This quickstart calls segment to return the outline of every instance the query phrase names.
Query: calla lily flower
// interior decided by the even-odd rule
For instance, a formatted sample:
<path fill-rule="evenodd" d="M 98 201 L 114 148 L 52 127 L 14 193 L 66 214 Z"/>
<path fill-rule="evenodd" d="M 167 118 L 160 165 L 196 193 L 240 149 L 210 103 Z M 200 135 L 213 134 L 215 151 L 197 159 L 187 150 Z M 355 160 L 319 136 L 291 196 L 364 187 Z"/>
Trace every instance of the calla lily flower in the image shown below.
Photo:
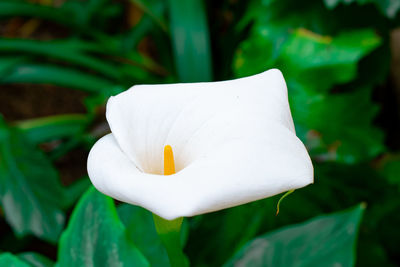
<path fill-rule="evenodd" d="M 280 70 L 273 69 L 257 75 L 235 80 L 216 82 L 155 85 L 136 85 L 124 92 L 109 99 L 106 108 L 106 117 L 112 132 L 102 138 L 93 146 L 88 158 L 88 172 L 93 185 L 101 192 L 123 202 L 141 206 L 166 219 L 170 220 L 184 216 L 192 216 L 219 210 L 272 196 L 287 191 L 303 187 L 313 182 L 313 167 L 309 156 L 303 144 L 296 136 L 288 101 L 286 84 Z M 163 150 L 166 145 L 170 145 L 174 152 L 176 173 L 168 176 L 163 176 Z"/>

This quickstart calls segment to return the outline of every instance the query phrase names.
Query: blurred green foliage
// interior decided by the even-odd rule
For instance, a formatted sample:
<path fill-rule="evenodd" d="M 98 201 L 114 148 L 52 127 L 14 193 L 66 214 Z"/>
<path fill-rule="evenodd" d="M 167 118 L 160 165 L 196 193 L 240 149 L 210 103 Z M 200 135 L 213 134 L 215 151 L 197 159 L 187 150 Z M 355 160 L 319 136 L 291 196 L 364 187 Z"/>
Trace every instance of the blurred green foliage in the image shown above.
<path fill-rule="evenodd" d="M 290 226 L 285 229 L 280 229 L 257 238 L 244 246 L 225 266 L 314 266 L 333 266 L 337 265 L 344 266 L 354 266 L 354 252 L 356 236 L 364 207 L 361 205 L 352 210 L 335 214 L 318 217 L 296 226 Z M 315 229 L 320 229 L 320 231 L 315 231 Z"/>
<path fill-rule="evenodd" d="M 315 166 L 315 184 L 294 192 L 282 202 L 280 214 L 275 216 L 278 196 L 214 213 L 194 217 L 183 221 L 182 242 L 192 266 L 315 266 L 339 264 L 343 266 L 396 266 L 400 264 L 398 252 L 400 216 L 400 159 L 395 147 L 387 146 L 388 129 L 376 122 L 386 102 L 376 98 L 377 91 L 388 85 L 391 54 L 389 42 L 391 31 L 400 25 L 400 0 L 383 1 L 373 0 L 312 0 L 308 1 L 280 0 L 227 1 L 139 0 L 67 0 L 0 0 L 0 23 L 4 26 L 0 32 L 0 90 L 9 86 L 34 85 L 38 87 L 50 84 L 56 89 L 66 88 L 83 92 L 84 112 L 60 114 L 55 110 L 52 116 L 16 120 L 0 119 L 0 213 L 2 226 L 7 227 L 0 235 L 0 266 L 60 266 L 170 266 L 167 253 L 154 227 L 151 213 L 141 208 L 115 202 L 91 188 L 87 177 L 75 177 L 73 183 L 66 186 L 57 162 L 78 150 L 88 151 L 93 143 L 108 131 L 104 126 L 103 108 L 107 99 L 135 84 L 223 80 L 255 74 L 270 68 L 281 68 L 287 82 L 292 113 L 295 121 L 297 134 L 307 146 Z M 86 162 L 82 160 L 80 168 L 85 169 Z"/>
<path fill-rule="evenodd" d="M 3 266 L 22 267 L 28 267 L 31 266 L 27 263 L 21 260 L 17 257 L 9 253 L 4 253 L 0 255 L 0 264 Z"/>

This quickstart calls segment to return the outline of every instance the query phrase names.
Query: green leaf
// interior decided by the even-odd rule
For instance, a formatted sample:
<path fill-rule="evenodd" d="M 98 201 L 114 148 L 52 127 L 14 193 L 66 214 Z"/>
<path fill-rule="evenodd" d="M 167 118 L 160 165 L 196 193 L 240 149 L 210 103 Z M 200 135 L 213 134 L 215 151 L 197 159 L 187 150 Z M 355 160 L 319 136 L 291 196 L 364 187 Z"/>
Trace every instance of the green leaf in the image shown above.
<path fill-rule="evenodd" d="M 30 265 L 21 260 L 16 256 L 15 256 L 10 253 L 4 253 L 0 254 L 0 266 L 15 267 L 31 267 Z"/>
<path fill-rule="evenodd" d="M 283 46 L 277 64 L 289 79 L 293 79 L 297 83 L 301 83 L 305 87 L 312 88 L 316 91 L 322 91 L 331 89 L 333 85 L 342 84 L 353 80 L 357 74 L 357 65 L 359 60 L 376 48 L 380 43 L 380 39 L 372 30 L 368 29 L 358 30 L 339 34 L 333 37 L 329 36 L 322 36 L 304 29 L 300 29 L 293 32 Z M 320 80 L 319 77 L 325 77 Z"/>
<path fill-rule="evenodd" d="M 151 266 L 156 267 L 168 267 L 170 265 L 167 253 L 156 231 L 152 214 L 148 211 L 140 207 L 126 204 L 123 204 L 118 207 L 118 213 L 122 221 L 126 227 L 127 234 L 128 236 L 149 261 Z"/>
<path fill-rule="evenodd" d="M 287 33 L 285 29 L 273 25 L 263 26 L 254 26 L 251 36 L 243 41 L 236 52 L 233 64 L 233 69 L 237 77 L 243 77 L 263 72 L 267 69 L 275 67 L 276 62 L 281 50 L 282 43 L 286 38 Z"/>
<path fill-rule="evenodd" d="M 92 27 L 87 24 L 89 18 L 88 13 L 89 9 L 88 6 L 75 1 L 65 1 L 61 6 L 55 7 L 39 4 L 33 4 L 25 1 L 5 0 L 0 1 L 0 17 L 33 17 L 51 21 L 70 28 L 72 29 L 77 33 L 83 33 L 88 35 L 95 36 L 99 34 L 98 27 Z"/>
<path fill-rule="evenodd" d="M 54 21 L 63 25 L 74 26 L 78 25 L 76 14 L 70 10 L 62 8 L 54 8 L 43 5 L 27 3 L 28 2 L 10 0 L 12 1 L 3 0 L 0 4 L 0 16 L 3 17 L 24 16 L 37 17 L 49 20 Z"/>
<path fill-rule="evenodd" d="M 18 57 L 12 56 L 14 57 L 1 57 L 0 60 L 0 79 L 6 75 L 7 75 L 10 70 L 12 70 L 12 68 L 20 63 L 24 62 L 27 59 L 24 57 Z"/>
<path fill-rule="evenodd" d="M 261 72 L 269 68 L 276 67 L 280 68 L 289 82 L 293 80 L 307 88 L 312 89 L 319 92 L 331 89 L 333 85 L 342 84 L 353 80 L 357 74 L 357 65 L 359 61 L 379 45 L 381 42 L 380 38 L 370 29 L 354 30 L 350 32 L 346 32 L 333 36 L 323 36 L 302 28 L 295 31 L 288 35 L 283 27 L 278 26 L 269 25 L 255 27 L 253 35 L 250 40 L 243 42 L 236 56 L 234 68 L 238 76 L 242 76 Z M 319 78 L 324 76 L 324 80 Z"/>
<path fill-rule="evenodd" d="M 223 266 L 250 266 L 254 267 L 261 266 L 283 266 L 287 267 L 294 266 L 354 266 L 355 260 L 355 245 L 359 226 L 365 206 L 366 205 L 362 204 L 349 210 L 328 215 L 320 216 L 301 224 L 289 226 L 272 232 L 257 238 L 248 243 L 230 260 Z"/>
<path fill-rule="evenodd" d="M 9 128 L 0 118 L 0 197 L 1 205 L 4 210 L 6 220 L 11 226 L 16 234 L 20 236 L 31 233 L 41 238 L 51 242 L 56 242 L 63 227 L 65 217 L 59 200 L 63 198 L 63 188 L 60 183 L 57 172 L 43 152 L 26 140 L 22 133 L 15 129 Z"/>
<path fill-rule="evenodd" d="M 275 218 L 282 217 L 283 212 L 277 217 L 275 217 L 277 198 L 269 198 L 253 202 L 217 212 L 194 217 L 191 222 L 196 221 L 191 232 L 191 240 L 200 240 L 203 242 L 188 242 L 188 252 L 190 260 L 196 265 L 203 266 L 208 266 L 209 261 L 214 262 L 216 266 L 220 266 L 240 248 L 246 243 L 254 238 L 261 232 L 265 232 L 263 229 L 267 227 L 271 228 L 277 224 Z M 205 241 L 208 246 L 203 246 Z M 211 236 L 214 238 L 207 238 Z"/>
<path fill-rule="evenodd" d="M 23 252 L 25 253 L 18 254 L 18 257 L 24 261 L 28 263 L 33 267 L 52 267 L 54 266 L 54 262 L 42 255 L 34 252 Z"/>
<path fill-rule="evenodd" d="M 63 233 L 60 240 L 58 254 L 58 267 L 83 266 L 149 266 L 148 262 L 135 246 L 128 239 L 125 227 L 118 217 L 116 209 L 112 199 L 98 192 L 92 187 L 83 195 L 73 212 L 67 228 Z"/>
<path fill-rule="evenodd" d="M 35 119 L 20 121 L 15 123 L 16 127 L 22 131 L 28 140 L 32 143 L 36 144 L 56 139 L 59 139 L 67 137 L 72 137 L 82 132 L 87 125 L 89 121 L 87 115 L 77 114 L 69 114 L 67 115 L 58 115 Z"/>
<path fill-rule="evenodd" d="M 94 57 L 88 55 L 77 49 L 76 43 L 70 40 L 44 41 L 40 41 L 20 39 L 0 39 L 0 52 L 11 53 L 26 53 L 58 59 L 67 62 L 96 71 L 110 78 L 117 79 L 121 76 L 115 65 L 107 63 L 105 60 L 100 60 Z M 89 43 L 88 45 L 85 47 L 89 47 Z"/>
<path fill-rule="evenodd" d="M 203 82 L 212 80 L 212 70 L 211 53 L 209 35 L 205 10 L 202 0 L 193 0 L 189 1 L 181 0 L 169 0 L 169 13 L 171 37 L 176 66 L 179 78 L 181 82 Z"/>
<path fill-rule="evenodd" d="M 125 53 L 126 53 L 135 49 L 139 43 L 149 32 L 153 27 L 153 21 L 148 17 L 142 17 L 139 22 L 128 31 L 122 38 L 122 46 Z"/>
<path fill-rule="evenodd" d="M 43 84 L 48 83 L 82 90 L 90 92 L 99 92 L 111 90 L 116 86 L 106 80 L 68 68 L 51 65 L 29 64 L 21 64 L 14 67 L 13 71 L 8 74 L 7 77 L 3 77 L 0 82 L 5 83 L 36 83 Z"/>
<path fill-rule="evenodd" d="M 334 160 L 351 164 L 372 158 L 382 153 L 385 149 L 383 142 L 384 137 L 382 131 L 375 127 L 372 123 L 378 111 L 377 105 L 373 104 L 371 100 L 372 88 L 360 88 L 358 91 L 332 95 L 316 94 L 296 84 L 287 84 L 291 89 L 289 96 L 292 112 L 298 131 L 298 135 L 303 141 L 309 149 L 312 156 L 321 160 Z"/>
<path fill-rule="evenodd" d="M 324 0 L 324 2 L 327 8 L 332 9 L 339 5 L 340 4 L 344 4 L 348 5 L 354 3 L 356 3 L 360 5 L 370 4 L 371 3 L 376 5 L 382 13 L 386 15 L 388 18 L 393 19 L 395 18 L 400 8 L 400 1 L 398 0 Z"/>

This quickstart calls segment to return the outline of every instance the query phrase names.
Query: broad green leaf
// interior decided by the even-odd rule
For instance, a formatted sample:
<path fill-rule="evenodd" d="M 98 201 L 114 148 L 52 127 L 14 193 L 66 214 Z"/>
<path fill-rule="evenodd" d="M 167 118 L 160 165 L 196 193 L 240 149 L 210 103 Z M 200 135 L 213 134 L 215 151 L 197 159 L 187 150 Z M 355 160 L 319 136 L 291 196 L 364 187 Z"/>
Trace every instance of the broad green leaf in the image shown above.
<path fill-rule="evenodd" d="M 355 246 L 359 225 L 366 205 L 362 204 L 349 210 L 332 214 L 317 217 L 301 224 L 288 226 L 257 238 L 248 243 L 230 260 L 223 266 L 250 266 L 254 267 L 261 266 L 286 266 L 284 267 L 297 266 L 354 266 L 355 260 Z"/>
<path fill-rule="evenodd" d="M 62 234 L 59 245 L 57 266 L 61 267 L 80 266 L 94 266 L 98 267 L 105 266 L 149 266 L 148 262 L 131 241 L 127 237 L 126 229 L 118 217 L 116 209 L 112 199 L 100 193 L 92 187 L 84 194 L 72 213 L 67 229 Z"/>
<path fill-rule="evenodd" d="M 31 267 L 30 265 L 25 262 L 21 260 L 16 256 L 10 253 L 4 253 L 0 254 L 0 266 L 15 267 Z"/>
<path fill-rule="evenodd" d="M 48 241 L 53 242 L 57 241 L 63 227 L 65 217 L 60 203 L 63 198 L 63 188 L 60 183 L 57 172 L 43 152 L 26 140 L 22 133 L 5 125 L 4 121 L 0 120 L 0 199 L 6 219 L 16 234 L 20 236 L 30 233 Z"/>
<path fill-rule="evenodd" d="M 292 80 L 303 85 L 308 88 L 318 91 L 325 91 L 331 89 L 333 85 L 346 83 L 354 79 L 357 74 L 357 65 L 360 59 L 368 54 L 380 44 L 380 39 L 372 30 L 368 29 L 358 30 L 339 34 L 335 36 L 322 36 L 305 29 L 299 29 L 288 35 L 282 27 L 270 25 L 256 27 L 251 39 L 243 42 L 237 54 L 234 67 L 238 76 L 242 76 L 261 72 L 269 68 L 276 67 L 280 68 L 283 72 L 287 80 Z"/>
<path fill-rule="evenodd" d="M 16 255 L 25 262 L 30 264 L 31 267 L 52 267 L 54 266 L 54 262 L 42 255 L 34 252 L 26 252 Z"/>
<path fill-rule="evenodd" d="M 378 174 L 376 170 L 372 168 L 370 163 L 348 165 L 348 164 L 326 163 L 322 164 L 314 164 L 315 170 L 316 183 L 313 186 L 302 189 L 299 193 L 295 194 L 284 203 L 289 211 L 290 216 L 285 223 L 290 223 L 295 218 L 302 221 L 305 216 L 309 217 L 314 215 L 318 209 L 323 211 L 340 209 L 345 206 L 361 201 L 365 201 L 368 205 L 363 222 L 357 249 L 357 266 L 391 266 L 394 264 L 389 264 L 391 255 L 397 255 L 398 245 L 395 241 L 399 239 L 398 226 L 400 222 L 400 215 L 398 211 L 400 206 L 400 201 L 397 188 L 388 186 L 388 184 L 382 176 Z"/>
<path fill-rule="evenodd" d="M 298 2 L 292 1 L 262 0 L 253 0 L 249 6 L 242 20 L 239 24 L 242 32 L 247 26 L 251 25 L 250 34 L 248 38 L 244 39 L 237 49 L 236 57 L 233 63 L 233 69 L 237 77 L 242 77 L 259 73 L 270 68 L 276 67 L 278 57 L 280 56 L 282 48 L 289 38 L 294 29 L 308 29 L 312 31 L 322 32 L 320 28 L 325 26 L 324 22 L 327 18 L 326 10 L 315 1 Z"/>
<path fill-rule="evenodd" d="M 72 137 L 82 132 L 87 125 L 89 121 L 87 116 L 80 114 L 69 114 L 67 115 L 58 115 L 35 119 L 26 120 L 15 123 L 16 127 L 21 130 L 29 141 L 36 144 L 48 141 L 55 139 L 59 139 L 67 137 Z"/>
<path fill-rule="evenodd" d="M 101 92 L 111 90 L 116 86 L 104 79 L 91 75 L 87 74 L 71 69 L 63 67 L 52 65 L 26 64 L 21 64 L 14 67 L 13 71 L 8 75 L 0 80 L 1 83 L 36 83 L 43 84 L 48 83 L 82 90 L 90 92 Z"/>
<path fill-rule="evenodd" d="M 380 43 L 380 38 L 370 29 L 352 31 L 339 34 L 333 37 L 329 36 L 321 36 L 304 29 L 300 29 L 292 33 L 289 38 L 284 44 L 277 63 L 278 67 L 288 76 L 288 80 L 294 80 L 296 82 L 320 92 L 324 90 L 329 90 L 335 85 L 345 83 L 353 80 L 357 74 L 357 65 L 360 59 L 377 47 Z"/>
<path fill-rule="evenodd" d="M 212 70 L 211 53 L 208 26 L 203 0 L 193 0 L 189 1 L 183 0 L 169 0 L 169 15 L 171 36 L 174 55 L 176 68 L 181 82 L 203 82 L 212 80 Z"/>
<path fill-rule="evenodd" d="M 149 261 L 151 266 L 155 267 L 160 266 L 158 267 L 170 266 L 170 265 L 167 253 L 155 229 L 152 213 L 140 207 L 126 204 L 118 206 L 118 213 L 126 228 L 127 234 L 128 236 Z"/>

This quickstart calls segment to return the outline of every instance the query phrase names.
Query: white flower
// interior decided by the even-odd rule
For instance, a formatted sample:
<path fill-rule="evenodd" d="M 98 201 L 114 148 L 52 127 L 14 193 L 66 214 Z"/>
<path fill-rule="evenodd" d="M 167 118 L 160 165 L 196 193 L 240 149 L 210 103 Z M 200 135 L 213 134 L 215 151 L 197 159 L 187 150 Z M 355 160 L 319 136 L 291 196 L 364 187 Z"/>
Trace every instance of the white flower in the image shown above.
<path fill-rule="evenodd" d="M 141 206 L 166 219 L 202 214 L 250 202 L 302 187 L 313 182 L 313 167 L 307 151 L 302 143 L 296 136 L 288 101 L 286 84 L 280 70 L 273 69 L 254 76 L 229 81 L 217 82 L 156 85 L 137 85 L 122 93 L 108 100 L 106 116 L 112 132 L 99 140 L 91 150 L 88 160 L 88 171 L 91 181 L 99 191 L 121 201 Z M 163 176 L 163 151 L 166 144 L 173 148 L 177 173 L 169 176 Z"/>

